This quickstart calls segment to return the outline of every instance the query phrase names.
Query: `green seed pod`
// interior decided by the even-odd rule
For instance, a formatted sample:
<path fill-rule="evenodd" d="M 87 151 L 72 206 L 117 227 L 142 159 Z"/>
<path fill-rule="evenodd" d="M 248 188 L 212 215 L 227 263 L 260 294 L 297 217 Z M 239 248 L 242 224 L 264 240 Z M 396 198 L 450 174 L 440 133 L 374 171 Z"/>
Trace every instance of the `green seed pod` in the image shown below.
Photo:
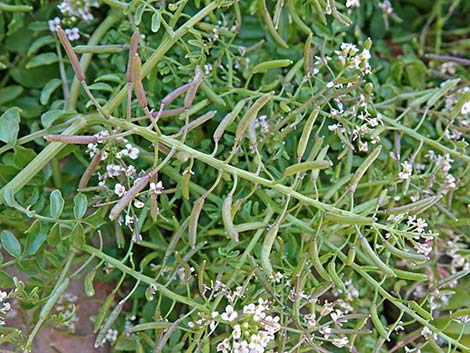
<path fill-rule="evenodd" d="M 245 132 L 249 126 L 250 122 L 256 118 L 259 111 L 269 102 L 273 95 L 273 91 L 269 93 L 264 95 L 257 99 L 254 103 L 243 116 L 240 121 L 237 128 L 235 136 L 235 143 L 237 144 L 243 139 Z"/>
<path fill-rule="evenodd" d="M 93 285 L 93 281 L 96 274 L 96 270 L 93 270 L 86 275 L 84 283 L 85 291 L 86 295 L 90 297 L 94 295 L 95 293 L 95 291 Z"/>
<path fill-rule="evenodd" d="M 326 212 L 324 216 L 325 216 L 325 218 L 339 224 L 349 224 L 368 225 L 372 225 L 374 222 L 374 218 L 356 215 L 351 215 L 341 214 Z"/>
<path fill-rule="evenodd" d="M 213 137 L 213 139 L 216 145 L 215 152 L 217 148 L 218 143 L 223 135 L 223 132 L 224 134 L 226 128 L 233 122 L 244 107 L 246 104 L 247 100 L 243 99 L 236 104 L 232 112 L 227 114 L 222 120 L 214 132 Z"/>
<path fill-rule="evenodd" d="M 293 62 L 292 60 L 288 59 L 280 59 L 278 60 L 274 60 L 268 61 L 255 65 L 255 66 L 252 71 L 255 73 L 264 72 L 271 69 L 281 68 L 286 67 L 292 64 Z"/>
<path fill-rule="evenodd" d="M 331 279 L 337 288 L 344 292 L 346 291 L 346 288 L 344 283 L 343 282 L 340 278 L 336 271 L 336 268 L 334 259 L 327 264 L 327 268 L 328 274 L 329 274 Z"/>
<path fill-rule="evenodd" d="M 302 131 L 302 133 L 298 143 L 297 150 L 297 158 L 300 162 L 304 154 L 307 147 L 312 130 L 316 120 L 320 111 L 320 106 L 317 106 L 312 112 L 309 116 L 306 122 Z"/>
<path fill-rule="evenodd" d="M 106 298 L 103 304 L 100 308 L 98 312 L 98 314 L 94 322 L 93 328 L 93 332 L 96 333 L 101 326 L 105 316 L 107 313 L 111 305 L 114 301 L 114 295 L 115 294 L 111 293 Z"/>
<path fill-rule="evenodd" d="M 65 291 L 70 283 L 70 278 L 66 277 L 63 281 L 63 282 L 57 285 L 54 288 L 48 299 L 42 308 L 39 315 L 39 320 L 45 320 L 50 313 L 53 307 L 57 302 L 60 297 Z"/>
<path fill-rule="evenodd" d="M 432 321 L 433 320 L 433 316 L 427 311 L 414 301 L 410 301 L 408 304 L 411 309 L 412 309 L 419 315 L 423 318 L 428 321 Z"/>
<path fill-rule="evenodd" d="M 386 240 L 383 244 L 386 249 L 393 255 L 401 259 L 403 259 L 414 262 L 421 263 L 428 261 L 428 258 L 425 256 L 411 251 L 401 250 L 395 247 L 388 242 Z"/>
<path fill-rule="evenodd" d="M 232 215 L 231 210 L 232 205 L 233 195 L 232 193 L 229 193 L 225 199 L 224 199 L 222 207 L 222 217 L 226 232 L 230 237 L 233 241 L 238 242 L 239 240 L 239 236 L 237 231 L 233 223 Z"/>
<path fill-rule="evenodd" d="M 317 240 L 316 238 L 312 241 L 312 245 L 310 248 L 310 255 L 312 262 L 314 268 L 320 277 L 329 282 L 332 281 L 329 274 L 328 273 L 324 268 L 320 261 L 318 254 L 318 249 Z"/>
<path fill-rule="evenodd" d="M 378 315 L 377 311 L 377 307 L 376 303 L 372 303 L 370 307 L 370 317 L 373 324 L 376 329 L 382 338 L 388 341 L 389 341 L 389 334 L 385 327 L 383 325 Z"/>
<path fill-rule="evenodd" d="M 103 342 L 106 335 L 119 315 L 125 303 L 125 300 L 121 300 L 118 304 L 113 310 L 104 323 L 97 335 L 94 345 L 95 349 L 103 345 Z"/>
<path fill-rule="evenodd" d="M 396 275 L 394 271 L 381 260 L 372 248 L 365 237 L 361 234 L 358 227 L 356 225 L 356 228 L 359 234 L 359 238 L 362 248 L 368 256 L 371 261 L 381 270 L 384 271 L 382 272 L 388 276 L 395 277 L 396 277 Z"/>
<path fill-rule="evenodd" d="M 356 245 L 353 245 L 349 248 L 347 258 L 345 264 L 349 266 L 353 264 L 355 259 L 356 251 Z"/>
<path fill-rule="evenodd" d="M 181 180 L 181 190 L 183 198 L 188 199 L 189 199 L 189 185 L 192 172 L 190 167 L 189 167 L 184 170 Z"/>
<path fill-rule="evenodd" d="M 426 274 L 414 272 L 405 271 L 397 269 L 393 269 L 398 278 L 405 279 L 413 281 L 428 281 L 430 277 Z"/>
<path fill-rule="evenodd" d="M 423 199 L 409 204 L 385 210 L 384 211 L 385 214 L 395 215 L 396 214 L 403 214 L 408 213 L 411 215 L 415 215 L 420 213 L 437 203 L 442 197 L 442 195 L 437 195 L 439 196 L 434 196 Z"/>
<path fill-rule="evenodd" d="M 268 10 L 265 0 L 258 0 L 258 9 L 263 18 L 268 30 L 272 36 L 275 41 L 281 46 L 288 49 L 288 45 L 275 29 L 274 25 Z"/>
<path fill-rule="evenodd" d="M 188 232 L 189 238 L 189 242 L 192 248 L 195 248 L 197 236 L 197 229 L 199 218 L 201 212 L 205 202 L 205 197 L 201 196 L 194 202 L 192 211 L 189 220 L 189 227 Z"/>
<path fill-rule="evenodd" d="M 379 155 L 383 147 L 379 145 L 377 148 L 372 151 L 369 155 L 361 164 L 354 174 L 351 181 L 350 186 L 350 191 L 354 194 L 356 190 L 358 184 L 361 179 Z"/>
<path fill-rule="evenodd" d="M 198 289 L 201 296 L 204 297 L 206 292 L 204 284 L 204 277 L 206 262 L 206 260 L 203 260 L 203 261 L 199 267 L 198 270 L 197 275 Z"/>
<path fill-rule="evenodd" d="M 321 170 L 326 169 L 332 166 L 332 162 L 324 160 L 319 160 L 321 161 L 311 161 L 300 163 L 290 166 L 285 169 L 284 174 L 285 176 L 289 176 L 294 175 L 298 173 L 305 172 L 307 171 L 316 169 Z"/>

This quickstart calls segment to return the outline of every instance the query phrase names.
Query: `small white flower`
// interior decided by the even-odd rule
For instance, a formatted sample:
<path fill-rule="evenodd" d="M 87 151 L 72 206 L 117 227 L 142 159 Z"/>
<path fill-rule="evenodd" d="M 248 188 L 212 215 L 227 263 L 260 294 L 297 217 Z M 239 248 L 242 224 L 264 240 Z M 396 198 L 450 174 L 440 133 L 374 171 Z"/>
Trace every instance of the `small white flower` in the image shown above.
<path fill-rule="evenodd" d="M 227 305 L 225 309 L 225 312 L 221 314 L 221 319 L 230 322 L 235 320 L 238 316 L 238 314 L 231 305 Z"/>
<path fill-rule="evenodd" d="M 349 344 L 349 341 L 347 337 L 343 337 L 341 338 L 334 338 L 331 343 L 336 346 L 340 348 L 344 347 Z"/>
<path fill-rule="evenodd" d="M 401 166 L 403 170 L 400 173 L 399 171 L 398 177 L 401 179 L 409 179 L 412 173 L 412 165 L 407 161 L 403 161 L 405 162 L 401 163 Z"/>
<path fill-rule="evenodd" d="M 432 332 L 429 328 L 425 326 L 421 331 L 421 335 L 426 339 L 427 339 L 431 336 Z"/>
<path fill-rule="evenodd" d="M 161 194 L 164 188 L 161 181 L 156 182 L 158 183 L 151 182 L 149 187 L 150 189 L 150 193 L 158 195 Z"/>
<path fill-rule="evenodd" d="M 233 327 L 232 336 L 233 338 L 238 340 L 241 336 L 241 331 L 240 324 L 239 326 L 238 324 Z"/>
<path fill-rule="evenodd" d="M 66 29 L 65 32 L 66 33 L 69 40 L 72 41 L 78 40 L 80 38 L 79 29 L 76 27 L 75 27 L 71 29 Z"/>
<path fill-rule="evenodd" d="M 256 309 L 256 308 L 255 304 L 251 303 L 249 304 L 244 306 L 243 311 L 244 314 L 254 314 Z"/>
<path fill-rule="evenodd" d="M 358 0 L 347 0 L 346 2 L 346 6 L 347 8 L 352 7 L 359 7 L 360 5 L 360 1 Z"/>
<path fill-rule="evenodd" d="M 51 32 L 56 32 L 60 26 L 61 21 L 59 17 L 55 17 L 54 19 L 48 21 L 49 28 Z"/>
<path fill-rule="evenodd" d="M 121 151 L 122 154 L 134 160 L 138 158 L 140 152 L 138 148 L 134 147 L 130 144 L 126 144 L 126 149 Z"/>
<path fill-rule="evenodd" d="M 218 344 L 216 348 L 218 352 L 227 353 L 230 351 L 230 342 L 228 338 L 225 338 L 223 341 Z"/>
<path fill-rule="evenodd" d="M 143 208 L 144 207 L 144 203 L 141 201 L 137 199 L 135 199 L 134 202 L 134 207 L 138 208 L 139 209 Z"/>
<path fill-rule="evenodd" d="M 118 331 L 115 329 L 109 329 L 105 337 L 105 341 L 110 341 L 108 342 L 114 343 L 117 339 Z"/>
<path fill-rule="evenodd" d="M 126 192 L 126 187 L 119 183 L 117 183 L 114 188 L 114 192 L 117 196 L 122 197 Z"/>
<path fill-rule="evenodd" d="M 469 101 L 465 103 L 464 103 L 461 108 L 461 113 L 465 115 L 466 114 L 470 113 L 470 101 Z"/>

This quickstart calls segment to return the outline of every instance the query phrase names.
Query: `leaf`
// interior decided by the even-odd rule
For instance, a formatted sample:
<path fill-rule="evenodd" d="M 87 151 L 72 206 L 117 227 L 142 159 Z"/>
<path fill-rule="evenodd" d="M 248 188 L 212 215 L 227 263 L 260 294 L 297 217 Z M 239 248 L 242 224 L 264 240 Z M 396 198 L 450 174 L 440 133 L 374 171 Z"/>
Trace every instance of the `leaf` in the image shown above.
<path fill-rule="evenodd" d="M 54 43 L 55 41 L 53 37 L 49 35 L 46 36 L 42 37 L 41 37 L 34 41 L 29 48 L 27 52 L 27 56 L 29 56 L 35 53 L 39 49 L 44 46 L 50 44 Z"/>
<path fill-rule="evenodd" d="M 74 208 L 73 210 L 75 218 L 80 219 L 85 215 L 87 208 L 88 204 L 87 203 L 87 197 L 82 193 L 80 193 L 75 196 L 73 200 L 74 202 Z"/>
<path fill-rule="evenodd" d="M 12 85 L 10 86 L 4 87 L 0 89 L 0 105 L 4 105 L 4 104 L 13 100 L 19 96 L 23 92 L 23 88 L 20 86 L 16 85 Z"/>
<path fill-rule="evenodd" d="M 153 13 L 151 20 L 151 28 L 152 32 L 156 33 L 159 29 L 161 24 L 161 16 L 159 11 Z"/>
<path fill-rule="evenodd" d="M 117 75 L 113 74 L 106 74 L 98 77 L 93 81 L 97 82 L 108 81 L 110 82 L 121 83 L 122 79 L 122 78 Z"/>
<path fill-rule="evenodd" d="M 47 82 L 43 89 L 42 89 L 40 97 L 40 101 L 42 105 L 46 105 L 48 102 L 53 92 L 60 86 L 62 82 L 60 79 L 55 78 Z"/>
<path fill-rule="evenodd" d="M 33 149 L 27 148 L 20 146 L 15 146 L 14 151 L 13 160 L 15 164 L 15 166 L 21 169 L 31 162 L 36 156 L 37 155 L 35 151 Z"/>
<path fill-rule="evenodd" d="M 39 66 L 48 65 L 54 63 L 58 61 L 58 57 L 56 53 L 50 52 L 48 53 L 43 53 L 33 57 L 25 66 L 26 69 L 34 68 Z"/>
<path fill-rule="evenodd" d="M 60 119 L 62 119 L 75 115 L 75 113 L 73 112 L 69 112 L 61 110 L 51 110 L 41 115 L 41 121 L 42 125 L 46 128 L 49 128 L 56 121 Z"/>
<path fill-rule="evenodd" d="M 52 218 L 57 219 L 61 214 L 63 210 L 64 206 L 64 200 L 60 191 L 61 190 L 54 190 L 50 195 L 50 214 Z"/>
<path fill-rule="evenodd" d="M 6 143 L 11 144 L 15 144 L 17 140 L 17 136 L 19 131 L 20 115 L 21 110 L 17 107 L 12 107 L 3 113 L 0 117 L 0 140 Z"/>
<path fill-rule="evenodd" d="M 37 219 L 26 232 L 27 234 L 25 249 L 25 256 L 31 256 L 37 253 L 37 252 L 45 241 L 46 239 L 46 232 L 43 228 L 40 222 Z"/>
<path fill-rule="evenodd" d="M 60 226 L 57 222 L 51 229 L 47 235 L 47 242 L 49 245 L 54 247 L 61 243 L 61 231 Z"/>
<path fill-rule="evenodd" d="M 79 222 L 78 224 L 76 224 L 71 233 L 70 236 L 72 243 L 73 247 L 77 249 L 82 249 L 86 242 L 85 237 L 85 235 L 83 227 Z"/>
<path fill-rule="evenodd" d="M 101 82 L 97 82 L 99 83 L 95 83 L 89 86 L 89 89 L 92 90 L 103 91 L 107 91 L 112 92 L 113 90 L 113 88 L 108 84 Z"/>
<path fill-rule="evenodd" d="M 7 288 L 13 288 L 14 286 L 14 282 L 9 274 L 2 270 L 0 270 L 0 283 L 2 284 L 2 288 L 6 289 Z"/>
<path fill-rule="evenodd" d="M 134 21 L 136 26 L 137 26 L 141 23 L 142 17 L 145 7 L 145 5 L 144 4 L 140 4 L 137 8 L 134 15 Z"/>
<path fill-rule="evenodd" d="M 4 187 L 3 190 L 3 196 L 5 204 L 10 207 L 16 207 L 14 206 L 18 204 L 17 203 L 14 196 L 14 190 L 10 187 Z"/>
<path fill-rule="evenodd" d="M 3 230 L 0 235 L 1 239 L 1 243 L 3 247 L 9 254 L 18 259 L 20 257 L 21 253 L 21 246 L 14 234 L 7 230 Z"/>

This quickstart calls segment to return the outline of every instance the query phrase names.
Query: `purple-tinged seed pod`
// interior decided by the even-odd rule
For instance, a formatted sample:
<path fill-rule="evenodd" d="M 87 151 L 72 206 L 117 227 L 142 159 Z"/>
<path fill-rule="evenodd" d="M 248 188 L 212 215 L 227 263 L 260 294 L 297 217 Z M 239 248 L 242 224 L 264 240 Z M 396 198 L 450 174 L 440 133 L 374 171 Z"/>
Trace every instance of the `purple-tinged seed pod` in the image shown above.
<path fill-rule="evenodd" d="M 185 97 L 184 106 L 186 110 L 189 110 L 196 95 L 197 90 L 201 83 L 203 78 L 201 69 L 199 65 L 196 66 L 196 71 L 194 79 L 193 79 Z"/>
<path fill-rule="evenodd" d="M 83 174 L 80 180 L 78 186 L 79 191 L 87 186 L 90 179 L 96 169 L 102 158 L 102 153 L 99 151 L 97 151 L 90 163 Z"/>
<path fill-rule="evenodd" d="M 62 28 L 59 27 L 57 31 L 57 32 L 59 39 L 63 46 L 71 62 L 72 66 L 73 69 L 76 75 L 78 80 L 81 82 L 85 81 L 85 77 L 80 65 L 79 62 L 78 58 L 71 45 L 65 32 Z"/>
<path fill-rule="evenodd" d="M 124 209 L 133 199 L 136 195 L 146 187 L 149 182 L 150 176 L 148 174 L 135 181 L 134 185 L 127 192 L 118 202 L 111 210 L 109 216 L 110 220 L 115 220 Z"/>
<path fill-rule="evenodd" d="M 52 135 L 48 135 L 44 136 L 44 139 L 50 142 L 56 142 L 74 144 L 88 144 L 92 143 L 93 144 L 98 142 L 98 138 L 95 136 L 72 135 L 58 135 L 50 134 Z"/>

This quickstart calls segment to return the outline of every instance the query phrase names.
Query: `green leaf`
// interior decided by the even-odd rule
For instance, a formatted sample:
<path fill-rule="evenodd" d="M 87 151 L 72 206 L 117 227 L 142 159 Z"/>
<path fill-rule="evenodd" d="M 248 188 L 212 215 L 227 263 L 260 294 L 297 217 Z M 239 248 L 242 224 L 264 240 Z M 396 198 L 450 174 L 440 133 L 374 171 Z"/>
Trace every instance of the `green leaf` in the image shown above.
<path fill-rule="evenodd" d="M 12 85 L 10 86 L 4 87 L 0 89 L 0 105 L 4 105 L 4 104 L 13 100 L 19 96 L 23 92 L 23 88 L 20 86 L 16 85 Z"/>
<path fill-rule="evenodd" d="M 88 204 L 87 203 L 87 197 L 82 193 L 78 193 L 74 198 L 74 208 L 73 210 L 75 218 L 80 219 L 85 215 L 87 208 Z"/>
<path fill-rule="evenodd" d="M 40 222 L 37 219 L 26 232 L 27 234 L 25 249 L 25 256 L 31 256 L 37 253 L 37 252 L 46 240 L 46 232 L 43 228 Z"/>
<path fill-rule="evenodd" d="M 12 107 L 3 113 L 0 117 L 0 140 L 6 143 L 11 144 L 15 144 L 17 140 L 17 136 L 19 131 L 20 115 L 21 110 L 17 107 Z"/>
<path fill-rule="evenodd" d="M 20 146 L 15 146 L 14 151 L 13 160 L 15 164 L 15 166 L 21 169 L 31 162 L 36 156 L 37 155 L 35 151 L 33 149 L 27 148 Z"/>
<path fill-rule="evenodd" d="M 21 253 L 21 246 L 14 234 L 7 230 L 3 230 L 0 235 L 1 239 L 1 243 L 3 247 L 9 254 L 18 259 L 20 257 Z"/>
<path fill-rule="evenodd" d="M 26 69 L 34 68 L 39 66 L 48 65 L 54 63 L 58 61 L 58 57 L 56 53 L 50 52 L 48 53 L 43 53 L 33 57 L 25 66 Z"/>
<path fill-rule="evenodd" d="M 113 92 L 113 88 L 108 84 L 102 82 L 98 82 L 91 85 L 89 87 L 90 90 L 105 91 Z"/>
<path fill-rule="evenodd" d="M 145 6 L 144 4 L 140 4 L 137 8 L 135 13 L 134 16 L 134 21 L 136 26 L 138 26 L 140 23 L 142 19 L 143 11 L 144 13 Z"/>
<path fill-rule="evenodd" d="M 72 243 L 73 247 L 77 249 L 82 249 L 86 242 L 85 237 L 85 235 L 83 227 L 79 222 L 78 224 L 76 224 L 71 233 L 70 236 Z"/>
<path fill-rule="evenodd" d="M 40 99 L 40 101 L 42 105 L 46 105 L 48 102 L 53 92 L 60 86 L 62 82 L 60 79 L 55 78 L 51 80 L 47 82 L 47 83 L 44 87 L 41 92 Z"/>
<path fill-rule="evenodd" d="M 27 52 L 27 56 L 29 56 L 35 53 L 39 49 L 44 46 L 50 44 L 54 43 L 55 41 L 53 37 L 49 35 L 46 36 L 42 37 L 41 37 L 34 41 L 31 45 Z"/>
<path fill-rule="evenodd" d="M 10 187 L 4 187 L 3 192 L 3 196 L 5 204 L 10 207 L 16 207 L 14 206 L 18 204 L 17 203 L 14 196 L 14 190 Z"/>
<path fill-rule="evenodd" d="M 14 282 L 9 274 L 2 270 L 0 270 L 0 283 L 2 283 L 2 288 L 13 288 L 14 286 Z"/>
<path fill-rule="evenodd" d="M 61 190 L 54 190 L 50 195 L 50 214 L 52 218 L 57 219 L 61 214 L 63 210 L 64 206 L 64 200 L 60 191 Z"/>
<path fill-rule="evenodd" d="M 51 110 L 41 115 L 41 121 L 42 125 L 46 128 L 49 128 L 56 121 L 60 119 L 64 119 L 71 116 L 75 115 L 75 113 L 73 112 L 69 112 L 61 110 Z"/>
<path fill-rule="evenodd" d="M 119 76 L 115 74 L 106 74 L 98 77 L 93 81 L 98 82 L 107 81 L 111 82 L 118 83 L 120 84 L 122 82 L 122 78 Z"/>
<path fill-rule="evenodd" d="M 56 247 L 61 241 L 61 231 L 60 226 L 57 222 L 51 229 L 47 235 L 47 243 L 51 246 Z"/>
<path fill-rule="evenodd" d="M 156 33 L 159 29 L 161 24 L 161 16 L 159 11 L 153 13 L 151 20 L 151 28 L 152 32 Z"/>

